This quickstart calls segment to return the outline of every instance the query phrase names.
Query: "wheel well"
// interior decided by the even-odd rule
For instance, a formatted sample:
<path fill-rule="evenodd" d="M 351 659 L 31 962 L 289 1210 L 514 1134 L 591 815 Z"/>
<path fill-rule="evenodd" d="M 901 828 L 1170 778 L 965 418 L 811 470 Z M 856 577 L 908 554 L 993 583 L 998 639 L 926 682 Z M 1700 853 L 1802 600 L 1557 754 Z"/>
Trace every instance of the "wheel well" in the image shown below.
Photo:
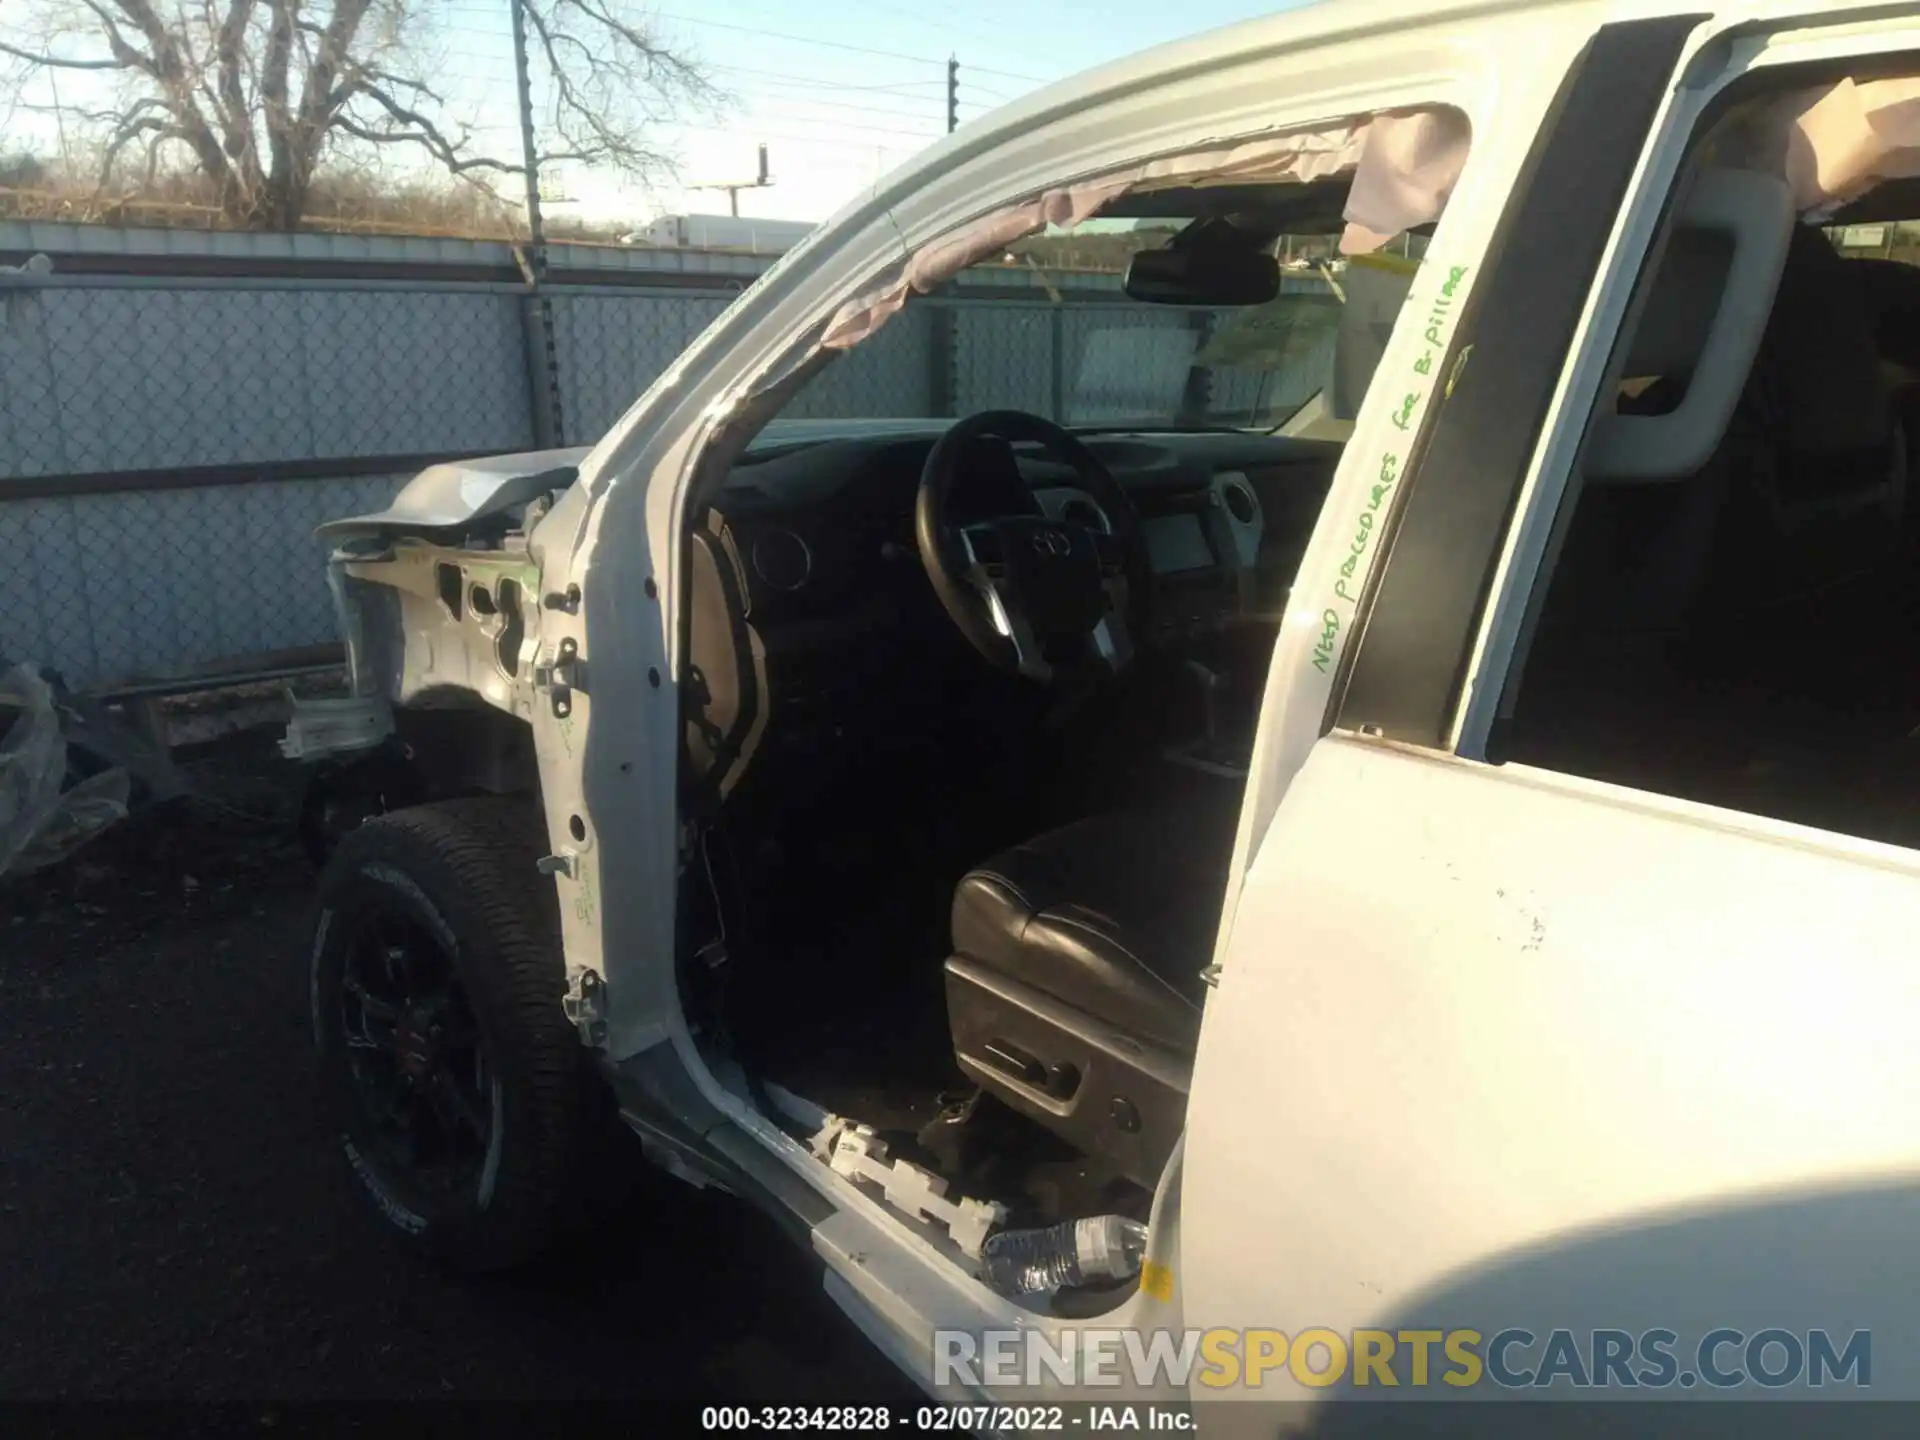
<path fill-rule="evenodd" d="M 395 711 L 395 739 L 408 764 L 420 776 L 425 799 L 434 800 L 480 794 L 538 796 L 539 777 L 531 726 L 526 720 L 477 701 L 435 696 L 427 703 Z"/>
<path fill-rule="evenodd" d="M 316 864 L 322 864 L 343 835 L 373 816 L 444 800 L 483 796 L 523 797 L 537 810 L 540 780 L 530 724 L 521 718 L 453 692 L 441 692 L 424 703 L 395 711 L 393 734 L 377 748 L 317 766 L 309 779 L 299 821 L 303 843 Z"/>

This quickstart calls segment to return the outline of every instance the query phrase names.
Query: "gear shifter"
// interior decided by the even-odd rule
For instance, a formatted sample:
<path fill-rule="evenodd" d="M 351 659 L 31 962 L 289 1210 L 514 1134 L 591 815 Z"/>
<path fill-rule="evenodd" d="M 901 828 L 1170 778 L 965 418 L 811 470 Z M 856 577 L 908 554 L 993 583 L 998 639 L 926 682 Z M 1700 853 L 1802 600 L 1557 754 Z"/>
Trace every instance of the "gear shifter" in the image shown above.
<path fill-rule="evenodd" d="M 1182 668 L 1198 686 L 1200 702 L 1199 734 L 1161 750 L 1163 759 L 1180 766 L 1227 778 L 1244 780 L 1247 773 L 1247 757 L 1232 753 L 1220 734 L 1219 694 L 1226 682 L 1225 677 L 1201 661 L 1191 658 L 1182 660 Z"/>
<path fill-rule="evenodd" d="M 1189 659 L 1184 662 L 1186 668 L 1195 678 L 1200 688 L 1201 704 L 1201 728 L 1199 741 L 1190 748 L 1200 757 L 1211 760 L 1216 757 L 1218 749 L 1216 693 L 1221 682 L 1221 676 L 1198 660 Z"/>

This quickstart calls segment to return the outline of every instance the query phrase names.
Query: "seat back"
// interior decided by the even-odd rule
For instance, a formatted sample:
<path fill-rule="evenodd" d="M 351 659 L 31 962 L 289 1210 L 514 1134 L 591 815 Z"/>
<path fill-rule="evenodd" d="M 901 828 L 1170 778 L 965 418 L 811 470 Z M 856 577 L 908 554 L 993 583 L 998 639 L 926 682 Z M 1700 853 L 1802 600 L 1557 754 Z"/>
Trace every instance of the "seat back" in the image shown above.
<path fill-rule="evenodd" d="M 1906 481 L 1902 439 L 1894 420 L 1863 272 L 1838 254 L 1818 229 L 1798 226 L 1768 328 L 1740 407 L 1746 443 L 1727 456 L 1734 474 L 1730 516 L 1712 567 L 1712 580 L 1727 606 L 1790 603 L 1886 562 L 1903 507 Z M 1867 521 L 1890 520 L 1884 530 Z"/>
<path fill-rule="evenodd" d="M 1769 626 L 1783 626 L 1779 641 L 1819 629 L 1820 594 L 1886 561 L 1893 552 L 1905 490 L 1904 448 L 1881 373 L 1872 312 L 1859 277 L 1816 228 L 1794 227 L 1773 306 L 1730 421 L 1706 463 L 1691 474 L 1619 484 L 1588 476 L 1565 536 L 1539 632 L 1538 656 L 1550 672 L 1561 659 L 1584 669 L 1611 656 L 1627 671 L 1659 662 L 1679 642 L 1732 633 L 1769 645 Z M 1683 403 L 1727 261 L 1710 244 L 1676 238 L 1654 283 L 1624 374 L 1658 379 L 1621 404 L 1622 413 L 1661 414 Z"/>

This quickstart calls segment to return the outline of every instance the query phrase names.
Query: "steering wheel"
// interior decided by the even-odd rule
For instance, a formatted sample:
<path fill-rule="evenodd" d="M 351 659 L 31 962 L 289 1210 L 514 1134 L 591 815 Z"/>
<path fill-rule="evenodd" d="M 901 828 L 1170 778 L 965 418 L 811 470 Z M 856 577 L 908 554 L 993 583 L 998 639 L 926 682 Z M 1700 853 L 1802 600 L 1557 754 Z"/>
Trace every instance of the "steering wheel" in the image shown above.
<path fill-rule="evenodd" d="M 944 610 L 972 646 L 995 667 L 1045 683 L 1101 671 L 1120 672 L 1133 658 L 1132 632 L 1144 622 L 1152 576 L 1144 533 L 1129 498 L 1094 452 L 1060 425 L 1023 411 L 984 411 L 955 422 L 933 447 L 923 468 L 916 503 L 916 538 L 920 557 Z M 956 525 L 951 517 L 951 500 L 977 442 L 984 436 L 1032 442 L 1069 467 L 1107 516 L 1112 531 L 1032 513 L 1007 514 Z"/>

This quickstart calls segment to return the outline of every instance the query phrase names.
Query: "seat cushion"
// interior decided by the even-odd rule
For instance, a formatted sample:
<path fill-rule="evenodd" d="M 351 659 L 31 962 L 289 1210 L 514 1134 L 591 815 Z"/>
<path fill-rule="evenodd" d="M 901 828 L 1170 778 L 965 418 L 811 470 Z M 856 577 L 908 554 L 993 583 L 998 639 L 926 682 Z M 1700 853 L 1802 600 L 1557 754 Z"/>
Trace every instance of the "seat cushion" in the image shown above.
<path fill-rule="evenodd" d="M 1041 835 L 988 860 L 965 875 L 956 890 L 952 915 L 954 950 L 1142 1039 L 1191 1054 L 1197 1038 L 1203 984 L 1199 972 L 1210 963 L 1233 836 L 1232 816 L 1196 810 L 1096 816 Z"/>

